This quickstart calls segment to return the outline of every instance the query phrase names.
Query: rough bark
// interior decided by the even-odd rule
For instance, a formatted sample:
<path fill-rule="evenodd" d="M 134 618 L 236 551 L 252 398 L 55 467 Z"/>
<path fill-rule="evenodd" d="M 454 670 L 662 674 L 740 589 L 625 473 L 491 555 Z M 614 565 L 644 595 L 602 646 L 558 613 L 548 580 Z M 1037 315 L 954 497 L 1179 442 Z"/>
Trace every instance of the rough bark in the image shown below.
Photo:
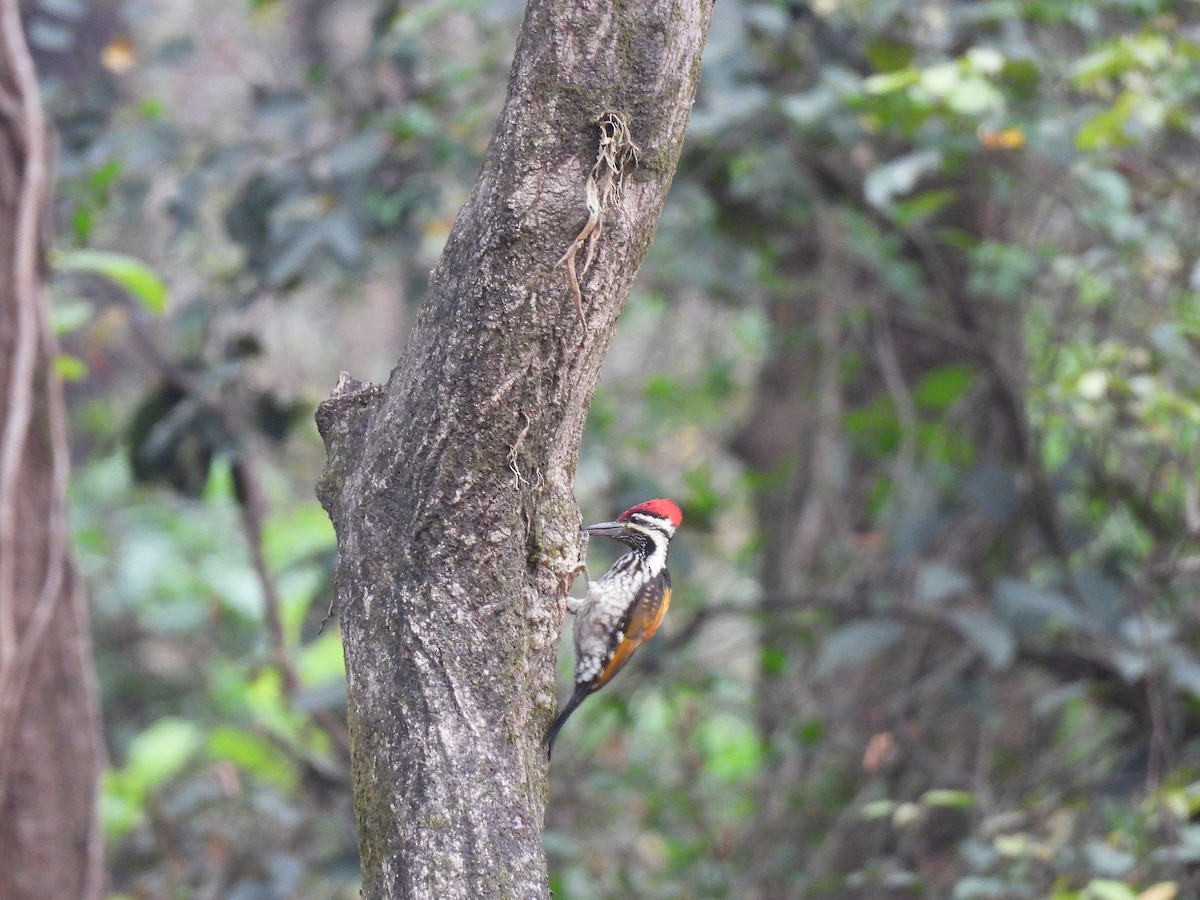
<path fill-rule="evenodd" d="M 531 0 L 520 36 L 505 105 L 474 192 L 458 218 L 431 283 L 404 357 L 384 388 L 345 380 L 317 414 L 330 459 L 318 491 L 337 529 L 340 556 L 337 597 L 346 649 L 356 805 L 365 897 L 548 897 L 542 837 L 547 759 L 539 743 L 555 707 L 554 656 L 569 588 L 582 550 L 572 483 L 586 412 L 623 303 L 651 240 L 680 152 L 711 12 L 711 0 L 649 0 L 631 5 L 592 0 Z M 587 182 L 600 148 L 599 117 L 610 111 L 627 123 L 641 156 L 605 209 L 590 268 L 586 243 L 576 253 L 581 293 L 576 295 L 563 255 L 589 226 Z"/>
<path fill-rule="evenodd" d="M 103 890 L 103 851 L 95 800 L 102 749 L 86 607 L 70 558 L 65 500 L 68 453 L 61 388 L 53 374 L 56 349 L 44 300 L 44 236 L 48 208 L 47 135 L 34 72 L 22 32 L 16 0 L 0 0 L 0 898 L 100 898 Z"/>

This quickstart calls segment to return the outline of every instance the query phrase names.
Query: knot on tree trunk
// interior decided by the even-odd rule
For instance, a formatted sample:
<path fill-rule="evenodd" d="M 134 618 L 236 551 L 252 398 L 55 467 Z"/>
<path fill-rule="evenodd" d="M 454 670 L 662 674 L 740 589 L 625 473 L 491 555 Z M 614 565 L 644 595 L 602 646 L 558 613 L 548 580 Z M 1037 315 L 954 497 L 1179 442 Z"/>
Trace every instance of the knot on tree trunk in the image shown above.
<path fill-rule="evenodd" d="M 340 508 L 346 474 L 351 471 L 364 444 L 373 416 L 383 397 L 383 390 L 380 385 L 355 379 L 343 370 L 329 398 L 321 403 L 316 410 L 315 419 L 327 453 L 326 467 L 316 487 L 316 495 L 336 526 L 341 524 Z"/>

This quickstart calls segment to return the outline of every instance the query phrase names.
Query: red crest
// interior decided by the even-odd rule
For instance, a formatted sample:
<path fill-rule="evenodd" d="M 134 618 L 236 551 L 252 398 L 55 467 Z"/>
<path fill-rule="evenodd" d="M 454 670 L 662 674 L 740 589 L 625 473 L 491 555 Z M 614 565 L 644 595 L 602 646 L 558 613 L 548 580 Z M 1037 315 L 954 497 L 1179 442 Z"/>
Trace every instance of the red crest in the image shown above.
<path fill-rule="evenodd" d="M 627 510 L 618 517 L 617 521 L 624 521 L 637 513 L 641 513 L 669 519 L 675 527 L 680 527 L 683 516 L 679 507 L 672 500 L 661 498 L 644 502 Z"/>

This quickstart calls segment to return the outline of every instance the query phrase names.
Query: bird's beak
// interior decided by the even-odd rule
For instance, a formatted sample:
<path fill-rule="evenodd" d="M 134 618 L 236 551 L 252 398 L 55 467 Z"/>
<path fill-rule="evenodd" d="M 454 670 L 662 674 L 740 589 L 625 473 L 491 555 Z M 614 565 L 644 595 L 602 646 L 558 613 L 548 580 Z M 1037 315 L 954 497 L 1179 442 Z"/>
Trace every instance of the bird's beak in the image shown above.
<path fill-rule="evenodd" d="M 595 536 L 604 536 L 612 538 L 617 538 L 625 531 L 625 527 L 622 523 L 613 521 L 592 525 L 585 528 L 587 534 Z"/>

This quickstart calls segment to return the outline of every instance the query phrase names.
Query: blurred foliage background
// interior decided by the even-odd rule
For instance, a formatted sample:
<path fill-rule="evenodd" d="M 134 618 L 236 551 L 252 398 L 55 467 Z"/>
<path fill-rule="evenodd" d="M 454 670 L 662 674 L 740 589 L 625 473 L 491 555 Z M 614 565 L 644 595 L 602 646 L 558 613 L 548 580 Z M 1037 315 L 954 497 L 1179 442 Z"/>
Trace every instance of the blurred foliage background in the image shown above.
<path fill-rule="evenodd" d="M 683 164 L 597 393 L 577 480 L 582 510 L 595 520 L 651 495 L 677 498 L 687 517 L 672 554 L 677 598 L 661 635 L 570 723 L 553 765 L 546 840 L 556 898 L 944 897 L 1168 900 L 1195 896 L 1200 855 L 1200 485 L 1200 6 L 1180 0 L 720 0 Z M 334 535 L 311 492 L 324 458 L 310 415 L 342 370 L 382 381 L 399 355 L 427 276 L 479 166 L 503 92 L 522 5 L 478 0 L 29 0 L 24 14 L 60 136 L 55 307 L 74 427 L 73 521 L 91 598 L 111 765 L 103 805 L 115 890 L 126 897 L 357 897 L 357 862 L 346 765 L 341 648 L 329 607 Z M 592 571 L 609 561 L 593 541 Z"/>

